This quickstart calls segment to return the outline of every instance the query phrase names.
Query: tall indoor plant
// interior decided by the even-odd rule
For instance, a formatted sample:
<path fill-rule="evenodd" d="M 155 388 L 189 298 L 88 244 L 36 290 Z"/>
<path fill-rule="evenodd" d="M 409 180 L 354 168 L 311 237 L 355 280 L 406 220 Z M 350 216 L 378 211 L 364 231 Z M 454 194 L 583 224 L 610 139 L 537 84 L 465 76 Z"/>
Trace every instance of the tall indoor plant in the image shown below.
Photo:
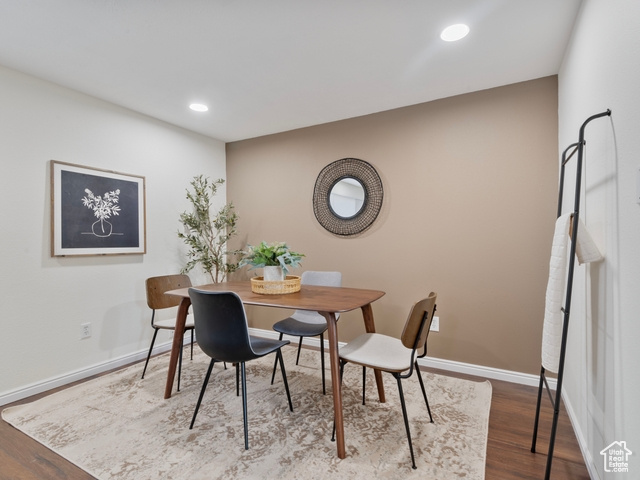
<path fill-rule="evenodd" d="M 215 214 L 211 216 L 212 199 L 216 195 L 218 187 L 224 183 L 224 179 L 219 179 L 212 181 L 207 177 L 200 175 L 194 177 L 191 183 L 192 191 L 187 189 L 186 197 L 192 204 L 192 211 L 180 213 L 180 220 L 184 228 L 184 232 L 178 232 L 178 237 L 182 239 L 189 248 L 187 255 L 188 261 L 180 273 L 187 273 L 198 265 L 209 275 L 214 284 L 225 280 L 228 274 L 238 269 L 238 264 L 229 260 L 240 252 L 227 250 L 227 241 L 237 234 L 236 225 L 239 218 L 235 211 L 232 203 L 227 203 Z"/>

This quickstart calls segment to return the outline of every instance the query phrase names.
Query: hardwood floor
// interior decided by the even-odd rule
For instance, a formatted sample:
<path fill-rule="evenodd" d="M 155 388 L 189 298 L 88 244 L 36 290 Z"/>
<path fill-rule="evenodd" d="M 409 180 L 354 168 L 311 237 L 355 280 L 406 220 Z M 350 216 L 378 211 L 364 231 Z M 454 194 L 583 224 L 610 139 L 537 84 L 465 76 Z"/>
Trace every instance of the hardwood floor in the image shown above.
<path fill-rule="evenodd" d="M 546 471 L 547 456 L 553 411 L 548 398 L 543 397 L 536 449 L 536 453 L 531 453 L 531 445 L 537 395 L 537 387 L 531 387 L 499 381 L 491 380 L 493 389 L 487 450 L 486 479 L 510 480 L 515 479 L 543 479 Z M 563 406 L 561 406 L 552 464 L 551 479 L 586 480 L 590 478 L 568 416 Z"/>
<path fill-rule="evenodd" d="M 552 410 L 548 398 L 543 398 L 536 453 L 530 452 L 537 392 L 536 388 L 491 379 L 493 391 L 490 415 L 485 480 L 543 479 L 546 467 L 548 443 L 551 428 Z M 4 422 L 0 420 L 0 480 L 53 480 L 57 479 L 84 480 L 94 478 Z M 562 406 L 557 432 L 551 476 L 553 480 L 588 480 L 589 476 L 566 411 Z M 0 408 L 32 401 L 54 391 L 50 391 Z M 439 371 L 438 373 L 476 380 L 483 379 Z"/>

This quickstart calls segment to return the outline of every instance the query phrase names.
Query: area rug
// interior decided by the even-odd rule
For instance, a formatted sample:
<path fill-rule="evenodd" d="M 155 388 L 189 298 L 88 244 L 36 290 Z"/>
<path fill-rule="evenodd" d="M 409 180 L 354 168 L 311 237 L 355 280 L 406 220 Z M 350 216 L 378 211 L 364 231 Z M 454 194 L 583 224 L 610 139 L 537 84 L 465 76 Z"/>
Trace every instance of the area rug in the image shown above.
<path fill-rule="evenodd" d="M 347 457 L 339 460 L 331 436 L 333 416 L 329 373 L 326 397 L 322 393 L 319 352 L 303 349 L 299 366 L 295 365 L 296 348 L 286 346 L 283 350 L 294 410 L 289 411 L 281 375 L 278 370 L 274 384 L 270 385 L 274 355 L 247 363 L 249 434 L 249 450 L 244 450 L 242 403 L 235 390 L 235 369 L 216 364 L 193 430 L 189 426 L 209 360 L 199 349 L 195 348 L 193 361 L 184 360 L 180 390 L 167 400 L 163 399 L 168 359 L 167 354 L 152 359 L 144 379 L 140 379 L 142 364 L 137 364 L 45 397 L 32 403 L 2 410 L 3 419 L 98 479 L 333 479 L 375 478 L 388 479 L 422 478 L 475 480 L 484 478 L 491 386 L 489 382 L 475 382 L 423 372 L 434 422 L 430 422 L 416 375 L 403 382 L 418 469 L 412 470 L 396 382 L 390 374 L 384 374 L 387 403 L 379 404 L 372 371 L 367 380 L 367 403 L 362 405 L 361 368 L 350 364 L 345 367 L 343 398 Z"/>

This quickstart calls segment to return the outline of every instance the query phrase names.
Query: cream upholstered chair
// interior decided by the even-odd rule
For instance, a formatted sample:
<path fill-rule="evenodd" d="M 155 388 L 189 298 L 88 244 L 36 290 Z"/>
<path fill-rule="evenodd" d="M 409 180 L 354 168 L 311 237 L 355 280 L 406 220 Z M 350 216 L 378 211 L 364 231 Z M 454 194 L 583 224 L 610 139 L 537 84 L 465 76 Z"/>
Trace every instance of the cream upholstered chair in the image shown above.
<path fill-rule="evenodd" d="M 273 329 L 280 333 L 279 338 L 281 341 L 284 334 L 299 337 L 296 365 L 298 365 L 303 337 L 307 337 L 320 336 L 321 368 L 323 394 L 326 394 L 325 379 L 324 344 L 324 332 L 328 329 L 326 319 L 319 312 L 312 311 L 296 310 L 291 316 L 278 322 L 273 325 Z M 342 282 L 342 273 L 334 271 L 304 271 L 301 277 L 301 284 L 323 286 L 340 287 Z M 273 384 L 277 364 L 275 362 L 271 382 Z M 336 320 L 340 317 L 336 314 Z"/>
<path fill-rule="evenodd" d="M 426 392 L 417 361 L 419 357 L 426 355 L 426 342 L 431 324 L 436 308 L 436 293 L 431 292 L 428 297 L 416 303 L 411 310 L 400 339 L 376 333 L 368 333 L 361 335 L 344 346 L 339 350 L 341 378 L 346 363 L 353 363 L 363 366 L 363 374 L 368 367 L 391 373 L 397 381 L 413 469 L 416 469 L 415 461 L 408 418 L 406 408 L 402 386 L 402 380 L 410 377 L 416 370 L 431 422 L 433 422 Z M 424 349 L 424 353 L 418 356 L 419 349 Z"/>
<path fill-rule="evenodd" d="M 170 308 L 178 306 L 181 301 L 181 297 L 169 295 L 165 295 L 166 291 L 182 288 L 191 287 L 191 282 L 189 276 L 176 274 L 152 277 L 148 278 L 145 283 L 147 304 L 152 310 L 151 325 L 154 330 L 154 332 L 142 375 L 143 380 L 145 374 L 157 335 L 159 330 L 175 330 L 175 317 L 169 319 L 156 321 L 155 316 L 156 310 Z M 191 334 L 191 359 L 193 359 L 194 323 L 192 315 L 188 315 L 185 324 L 185 331 L 190 330 Z M 182 349 L 180 349 L 177 390 L 180 391 L 180 380 L 182 361 Z"/>

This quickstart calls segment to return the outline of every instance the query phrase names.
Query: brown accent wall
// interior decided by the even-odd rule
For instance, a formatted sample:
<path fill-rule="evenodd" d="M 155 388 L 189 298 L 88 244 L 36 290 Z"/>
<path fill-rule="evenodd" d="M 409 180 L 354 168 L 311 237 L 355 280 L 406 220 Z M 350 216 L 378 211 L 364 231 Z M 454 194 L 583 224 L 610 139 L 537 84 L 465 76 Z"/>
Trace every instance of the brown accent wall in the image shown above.
<path fill-rule="evenodd" d="M 412 303 L 436 290 L 440 331 L 429 336 L 429 356 L 532 374 L 539 372 L 542 319 L 557 196 L 558 168 L 557 76 L 553 76 L 313 127 L 227 144 L 227 194 L 240 216 L 238 246 L 264 241 L 286 241 L 292 247 L 307 254 L 302 269 L 343 271 L 343 285 L 383 290 L 387 294 L 373 305 L 377 332 L 399 335 Z M 384 184 L 384 201 L 381 213 L 371 229 L 353 238 L 336 237 L 322 228 L 315 219 L 311 197 L 318 172 L 329 163 L 347 156 L 365 160 L 375 166 Z M 360 312 L 345 313 L 339 323 L 340 340 L 346 342 L 364 330 Z M 249 311 L 253 327 L 268 329 L 287 312 L 255 308 Z M 248 278 L 245 270 L 234 278 Z"/>

